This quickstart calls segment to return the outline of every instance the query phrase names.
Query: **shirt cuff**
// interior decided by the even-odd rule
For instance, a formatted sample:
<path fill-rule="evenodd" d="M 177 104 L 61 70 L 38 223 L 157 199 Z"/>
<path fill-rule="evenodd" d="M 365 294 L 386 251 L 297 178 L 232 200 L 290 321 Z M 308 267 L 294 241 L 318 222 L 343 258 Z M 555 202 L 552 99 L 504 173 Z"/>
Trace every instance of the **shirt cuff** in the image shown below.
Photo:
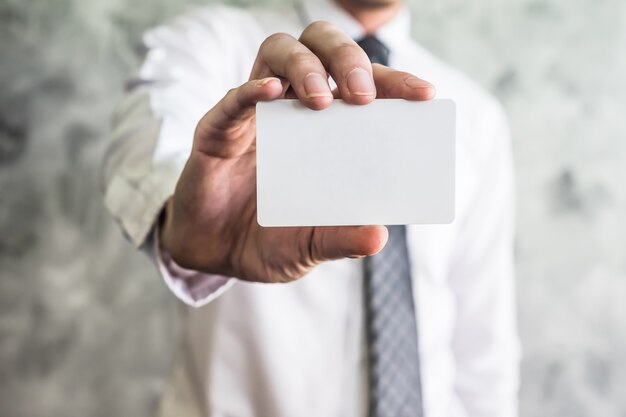
<path fill-rule="evenodd" d="M 236 280 L 230 277 L 208 274 L 197 271 L 184 268 L 178 265 L 165 250 L 161 247 L 159 239 L 159 227 L 158 220 L 152 231 L 152 235 L 150 241 L 152 256 L 155 260 L 160 273 L 165 283 L 169 289 L 175 296 L 186 304 L 193 307 L 202 307 L 221 295 L 233 285 Z"/>

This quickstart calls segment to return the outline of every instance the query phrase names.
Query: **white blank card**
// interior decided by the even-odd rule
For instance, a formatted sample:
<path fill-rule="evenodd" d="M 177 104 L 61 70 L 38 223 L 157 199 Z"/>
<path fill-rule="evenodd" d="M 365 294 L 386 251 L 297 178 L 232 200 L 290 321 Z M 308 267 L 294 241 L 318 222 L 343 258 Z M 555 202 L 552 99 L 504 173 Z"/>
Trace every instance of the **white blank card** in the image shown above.
<path fill-rule="evenodd" d="M 257 195 L 258 223 L 263 226 L 311 226 L 391 224 L 439 224 L 452 222 L 454 218 L 455 194 L 455 103 L 446 99 L 417 102 L 398 99 L 380 99 L 366 105 L 351 105 L 336 99 L 329 108 L 318 112 L 308 109 L 296 100 L 281 100 L 257 104 Z"/>

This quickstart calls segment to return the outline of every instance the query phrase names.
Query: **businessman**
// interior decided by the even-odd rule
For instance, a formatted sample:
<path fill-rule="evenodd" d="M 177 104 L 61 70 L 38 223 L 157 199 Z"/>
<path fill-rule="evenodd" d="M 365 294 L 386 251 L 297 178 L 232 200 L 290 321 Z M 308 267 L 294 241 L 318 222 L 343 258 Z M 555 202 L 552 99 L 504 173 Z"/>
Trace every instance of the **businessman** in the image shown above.
<path fill-rule="evenodd" d="M 106 204 L 133 244 L 151 254 L 168 288 L 185 303 L 182 344 L 160 408 L 160 416 L 343 416 L 515 417 L 519 350 L 516 330 L 512 262 L 512 183 L 510 145 L 505 117 L 497 102 L 464 76 L 450 68 L 409 39 L 409 13 L 399 0 L 310 0 L 274 9 L 243 9 L 215 6 L 196 9 L 145 34 L 146 58 L 115 118 L 111 144 L 102 170 Z M 263 228 L 256 223 L 255 146 L 255 105 L 259 102 L 293 97 L 315 111 L 325 111 L 337 97 L 361 107 L 377 99 L 429 100 L 436 95 L 457 101 L 457 218 L 452 225 L 438 226 Z"/>

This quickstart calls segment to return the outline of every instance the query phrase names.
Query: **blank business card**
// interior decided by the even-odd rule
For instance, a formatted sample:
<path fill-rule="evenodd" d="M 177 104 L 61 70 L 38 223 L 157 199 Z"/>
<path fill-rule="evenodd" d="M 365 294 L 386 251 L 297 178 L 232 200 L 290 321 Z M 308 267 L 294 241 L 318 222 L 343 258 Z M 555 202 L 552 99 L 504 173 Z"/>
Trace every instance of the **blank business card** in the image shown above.
<path fill-rule="evenodd" d="M 308 109 L 296 100 L 281 100 L 258 104 L 256 117 L 257 133 L 257 197 L 258 223 L 262 226 L 311 226 L 391 224 L 440 224 L 453 222 L 455 203 L 455 106 L 454 101 L 443 99 L 419 102 L 396 99 L 383 99 L 361 106 L 347 104 L 341 100 L 335 100 L 329 108 L 318 112 Z"/>

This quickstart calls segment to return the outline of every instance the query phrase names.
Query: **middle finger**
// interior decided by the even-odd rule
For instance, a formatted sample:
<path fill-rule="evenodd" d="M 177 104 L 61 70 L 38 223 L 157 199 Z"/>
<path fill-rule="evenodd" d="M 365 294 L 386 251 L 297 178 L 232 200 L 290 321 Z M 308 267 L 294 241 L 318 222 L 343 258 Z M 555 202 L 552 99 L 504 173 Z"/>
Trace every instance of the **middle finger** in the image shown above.
<path fill-rule="evenodd" d="M 372 74 L 372 66 L 365 52 L 350 37 L 328 22 L 318 21 L 309 25 L 300 36 L 299 41 L 303 44 L 317 56 L 335 81 L 342 99 L 353 104 L 366 104 L 372 101 L 376 96 L 376 89 Z"/>

